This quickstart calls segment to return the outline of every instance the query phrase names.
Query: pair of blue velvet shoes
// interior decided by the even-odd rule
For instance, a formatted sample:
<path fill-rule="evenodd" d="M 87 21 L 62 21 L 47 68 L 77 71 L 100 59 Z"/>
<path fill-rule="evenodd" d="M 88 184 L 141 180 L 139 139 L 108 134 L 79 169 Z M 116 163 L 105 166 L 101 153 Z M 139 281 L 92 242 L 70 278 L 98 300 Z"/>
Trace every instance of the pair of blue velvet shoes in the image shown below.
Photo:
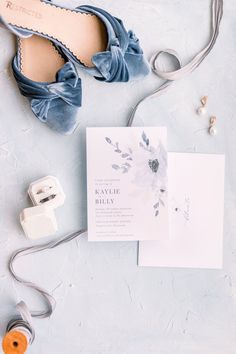
<path fill-rule="evenodd" d="M 22 73 L 20 65 L 20 56 L 17 52 L 12 64 L 14 76 L 20 90 L 21 94 L 28 98 L 33 112 L 37 118 L 52 129 L 63 134 L 70 134 L 74 132 L 79 123 L 78 110 L 81 106 L 82 98 L 82 91 L 81 82 L 75 64 L 86 71 L 98 80 L 108 82 L 127 82 L 131 80 L 143 78 L 150 72 L 149 65 L 145 58 L 138 39 L 132 31 L 126 31 L 122 21 L 99 8 L 91 6 L 81 6 L 73 10 L 97 16 L 104 23 L 107 33 L 107 47 L 106 51 L 99 52 L 92 56 L 93 67 L 89 67 L 85 65 L 65 46 L 55 38 L 10 24 L 0 15 L 0 21 L 3 24 L 19 37 L 29 37 L 34 34 L 41 35 L 52 41 L 54 45 L 66 59 L 65 64 L 57 73 L 55 82 L 37 82 L 28 78 Z M 40 0 L 48 4 L 49 0 Z"/>

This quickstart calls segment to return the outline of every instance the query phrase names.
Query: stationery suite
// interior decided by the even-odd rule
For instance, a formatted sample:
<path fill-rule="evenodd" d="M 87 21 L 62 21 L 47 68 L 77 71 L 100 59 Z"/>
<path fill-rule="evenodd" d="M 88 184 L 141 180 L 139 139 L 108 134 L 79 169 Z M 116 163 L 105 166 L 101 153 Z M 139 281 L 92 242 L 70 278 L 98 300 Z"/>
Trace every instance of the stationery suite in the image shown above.
<path fill-rule="evenodd" d="M 224 186 L 224 155 L 181 153 L 166 153 L 167 132 L 165 127 L 132 127 L 128 128 L 87 128 L 87 180 L 88 202 L 88 241 L 139 241 L 139 250 L 138 265 L 143 266 L 205 268 L 222 268 L 223 240 Z"/>

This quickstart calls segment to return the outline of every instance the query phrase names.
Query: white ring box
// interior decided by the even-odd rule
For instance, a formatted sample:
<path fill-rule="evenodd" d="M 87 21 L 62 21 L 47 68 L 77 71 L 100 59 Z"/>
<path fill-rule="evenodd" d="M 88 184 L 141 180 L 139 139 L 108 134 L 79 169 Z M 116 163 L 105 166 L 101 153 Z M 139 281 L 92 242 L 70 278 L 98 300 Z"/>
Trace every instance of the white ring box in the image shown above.
<path fill-rule="evenodd" d="M 28 238 L 33 239 L 37 239 L 43 237 L 50 236 L 56 233 L 58 228 L 54 210 L 55 209 L 64 204 L 65 199 L 65 195 L 61 186 L 59 182 L 56 177 L 51 176 L 47 176 L 36 181 L 30 184 L 28 191 L 29 196 L 34 206 L 23 210 L 20 215 L 20 221 L 25 234 Z"/>
<path fill-rule="evenodd" d="M 44 204 L 55 209 L 58 207 L 63 205 L 65 201 L 65 195 L 62 188 L 60 183 L 59 183 L 58 179 L 52 176 L 48 176 L 31 183 L 28 190 L 28 193 L 31 200 L 34 205 L 40 205 Z"/>

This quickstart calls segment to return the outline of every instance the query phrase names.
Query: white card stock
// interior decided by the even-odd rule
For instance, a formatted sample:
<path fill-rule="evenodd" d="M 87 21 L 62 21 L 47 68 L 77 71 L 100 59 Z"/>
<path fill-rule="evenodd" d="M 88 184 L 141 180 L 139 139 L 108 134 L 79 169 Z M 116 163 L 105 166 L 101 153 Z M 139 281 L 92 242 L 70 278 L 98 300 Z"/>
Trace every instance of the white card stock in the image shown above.
<path fill-rule="evenodd" d="M 224 189 L 224 156 L 220 155 L 169 153 L 168 156 L 169 226 L 169 237 L 163 236 L 160 241 L 139 242 L 139 266 L 145 266 L 197 268 L 222 268 L 223 238 Z"/>
<path fill-rule="evenodd" d="M 87 128 L 87 185 L 88 207 L 88 241 L 113 241 L 156 240 L 163 236 L 168 238 L 168 208 L 166 132 L 166 128 L 140 127 L 124 128 Z"/>

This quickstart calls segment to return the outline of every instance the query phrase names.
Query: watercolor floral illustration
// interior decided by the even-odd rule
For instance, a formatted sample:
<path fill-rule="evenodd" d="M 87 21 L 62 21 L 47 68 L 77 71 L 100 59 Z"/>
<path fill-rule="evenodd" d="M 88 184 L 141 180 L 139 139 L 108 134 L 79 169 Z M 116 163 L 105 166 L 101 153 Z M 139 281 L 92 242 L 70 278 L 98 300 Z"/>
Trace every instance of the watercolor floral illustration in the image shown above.
<path fill-rule="evenodd" d="M 153 206 L 154 215 L 158 216 L 162 207 L 165 207 L 165 201 L 167 197 L 167 152 L 161 141 L 157 139 L 157 145 L 155 148 L 150 142 L 150 140 L 144 131 L 143 131 L 137 148 L 133 148 L 129 147 L 124 149 L 120 146 L 119 142 L 114 142 L 108 137 L 105 138 L 106 142 L 113 148 L 115 153 L 119 155 L 120 163 L 112 164 L 112 168 L 118 172 L 123 174 L 128 173 L 132 168 L 134 173 L 134 179 L 133 183 L 140 188 L 151 189 L 155 202 Z"/>

